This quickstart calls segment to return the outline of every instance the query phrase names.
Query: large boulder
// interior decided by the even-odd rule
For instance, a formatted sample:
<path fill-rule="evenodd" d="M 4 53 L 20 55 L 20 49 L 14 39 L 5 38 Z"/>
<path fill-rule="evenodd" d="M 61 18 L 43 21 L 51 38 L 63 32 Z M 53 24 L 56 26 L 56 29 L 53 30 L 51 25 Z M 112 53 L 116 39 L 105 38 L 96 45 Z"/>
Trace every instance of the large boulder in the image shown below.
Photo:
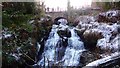
<path fill-rule="evenodd" d="M 94 50 L 95 47 L 96 49 L 97 40 L 103 38 L 103 37 L 102 33 L 92 29 L 90 29 L 86 30 L 83 34 L 83 40 L 85 48 L 90 50 Z"/>
<path fill-rule="evenodd" d="M 64 48 L 66 48 L 68 44 L 68 38 L 71 37 L 71 33 L 69 29 L 67 28 L 66 28 L 63 30 L 61 29 L 57 31 L 57 32 L 61 39 L 59 43 L 58 42 L 58 46 L 60 46 L 60 49 L 62 47 L 64 51 Z"/>

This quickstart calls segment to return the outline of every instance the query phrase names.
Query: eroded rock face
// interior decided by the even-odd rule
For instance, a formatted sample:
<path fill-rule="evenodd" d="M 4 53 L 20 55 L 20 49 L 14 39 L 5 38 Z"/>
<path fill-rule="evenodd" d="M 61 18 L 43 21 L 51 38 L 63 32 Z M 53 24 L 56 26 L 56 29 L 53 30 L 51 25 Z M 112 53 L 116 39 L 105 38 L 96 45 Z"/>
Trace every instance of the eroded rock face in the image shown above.
<path fill-rule="evenodd" d="M 103 36 L 100 32 L 92 30 L 93 29 L 88 29 L 90 30 L 86 30 L 83 34 L 83 40 L 85 48 L 92 50 L 94 50 L 95 47 L 96 49 L 97 40 L 103 38 Z"/>

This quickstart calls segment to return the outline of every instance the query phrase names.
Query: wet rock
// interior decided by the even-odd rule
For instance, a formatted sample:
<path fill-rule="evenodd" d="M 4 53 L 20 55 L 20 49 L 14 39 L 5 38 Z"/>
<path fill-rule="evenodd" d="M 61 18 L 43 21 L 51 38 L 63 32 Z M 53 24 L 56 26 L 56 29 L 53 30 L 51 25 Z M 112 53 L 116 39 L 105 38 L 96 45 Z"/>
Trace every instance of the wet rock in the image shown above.
<path fill-rule="evenodd" d="M 62 38 L 67 37 L 67 38 L 71 37 L 71 33 L 69 29 L 66 28 L 65 30 L 58 30 L 58 32 L 57 32 L 60 37 Z"/>
<path fill-rule="evenodd" d="M 63 30 L 58 30 L 57 32 L 61 39 L 61 42 L 59 43 L 60 49 L 62 46 L 62 49 L 66 48 L 68 44 L 68 38 L 71 37 L 71 33 L 69 29 L 67 28 Z"/>
<path fill-rule="evenodd" d="M 83 33 L 83 40 L 85 48 L 92 50 L 94 50 L 95 47 L 96 49 L 97 40 L 103 38 L 103 36 L 101 32 L 95 31 L 91 29 L 87 30 Z"/>

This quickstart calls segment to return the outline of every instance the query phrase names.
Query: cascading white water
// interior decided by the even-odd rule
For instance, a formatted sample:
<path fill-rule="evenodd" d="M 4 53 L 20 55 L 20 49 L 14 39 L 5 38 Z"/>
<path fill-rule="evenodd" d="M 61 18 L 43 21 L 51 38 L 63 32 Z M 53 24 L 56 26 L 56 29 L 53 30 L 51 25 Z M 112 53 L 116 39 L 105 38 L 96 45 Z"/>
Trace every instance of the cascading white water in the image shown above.
<path fill-rule="evenodd" d="M 38 65 L 45 66 L 51 65 L 50 66 L 53 64 L 56 64 L 60 62 L 62 62 L 62 66 L 78 66 L 78 65 L 80 61 L 80 56 L 85 49 L 84 50 L 84 45 L 82 41 L 81 42 L 80 38 L 75 31 L 75 28 L 69 28 L 67 25 L 63 24 L 65 25 L 59 24 L 61 25 L 53 25 L 52 29 L 49 35 L 49 37 L 45 44 L 44 53 L 42 54 L 42 58 L 38 63 Z M 63 42 L 59 42 L 62 38 L 61 39 L 57 33 L 58 30 L 60 29 L 64 30 L 64 29 L 68 28 L 71 32 L 71 36 L 72 37 L 68 38 L 68 42 L 65 43 L 69 43 L 68 44 L 66 48 L 65 53 L 62 59 L 58 61 L 57 59 L 58 57 L 57 53 L 56 53 L 59 48 L 57 44 L 58 42 L 61 43 Z M 62 28 L 57 28 L 60 27 Z"/>
<path fill-rule="evenodd" d="M 79 36 L 78 36 L 76 32 L 75 34 L 74 28 L 69 30 L 71 31 L 71 36 L 68 40 L 68 47 L 66 49 L 65 54 L 62 60 L 64 61 L 63 67 L 64 66 L 78 66 L 78 65 L 80 61 L 80 55 L 81 55 L 83 51 L 85 51 L 83 42 L 81 41 L 80 40 Z"/>
<path fill-rule="evenodd" d="M 57 35 L 57 30 L 59 30 L 55 27 L 57 27 L 57 25 L 53 25 L 52 29 L 49 35 L 49 37 L 45 44 L 45 47 L 43 55 L 42 54 L 43 58 L 39 61 L 38 65 L 39 64 L 43 66 L 45 63 L 45 66 L 48 66 L 48 61 L 54 62 L 55 60 L 55 53 L 57 42 L 58 42 L 60 38 L 58 34 Z"/>

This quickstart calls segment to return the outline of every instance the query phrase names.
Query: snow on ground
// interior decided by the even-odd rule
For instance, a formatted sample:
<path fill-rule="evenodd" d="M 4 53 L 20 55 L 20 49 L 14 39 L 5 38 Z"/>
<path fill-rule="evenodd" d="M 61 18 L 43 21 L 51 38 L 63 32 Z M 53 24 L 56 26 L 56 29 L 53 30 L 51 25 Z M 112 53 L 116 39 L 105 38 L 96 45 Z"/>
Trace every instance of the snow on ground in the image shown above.
<path fill-rule="evenodd" d="M 86 65 L 87 67 L 90 66 L 97 66 L 101 64 L 105 63 L 109 61 L 114 60 L 113 57 L 118 56 L 116 55 L 120 55 L 119 50 L 120 52 L 120 42 L 119 44 L 120 40 L 120 34 L 118 28 L 120 25 L 116 23 L 110 24 L 112 25 L 103 22 L 103 23 L 94 22 L 94 20 L 88 23 L 83 22 L 85 21 L 80 21 L 80 22 L 77 27 L 77 28 L 82 29 L 83 29 L 83 28 L 91 31 L 92 32 L 96 32 L 97 30 L 98 33 L 102 33 L 103 37 L 103 38 L 98 40 L 97 43 L 97 47 L 98 45 L 101 49 L 102 50 L 108 50 L 108 49 L 112 52 L 109 54 L 103 54 L 105 53 L 101 54 L 100 54 L 102 58 L 102 59 L 97 60 L 90 63 Z"/>
<path fill-rule="evenodd" d="M 88 17 L 93 20 L 91 21 L 86 23 L 85 21 L 80 20 L 79 24 L 78 24 L 77 28 L 82 29 L 84 28 L 93 32 L 95 31 L 96 32 L 97 30 L 98 33 L 102 33 L 103 37 L 103 38 L 98 40 L 97 45 L 98 46 L 102 49 L 107 49 L 108 48 L 114 51 L 118 51 L 119 49 L 120 44 L 118 42 L 120 39 L 120 33 L 118 32 L 118 28 L 120 25 L 116 23 L 110 24 L 112 25 L 103 22 L 103 23 L 94 22 L 94 21 L 93 17 Z M 113 11 L 113 16 L 115 14 Z M 90 19 L 85 19 L 88 20 Z"/>

